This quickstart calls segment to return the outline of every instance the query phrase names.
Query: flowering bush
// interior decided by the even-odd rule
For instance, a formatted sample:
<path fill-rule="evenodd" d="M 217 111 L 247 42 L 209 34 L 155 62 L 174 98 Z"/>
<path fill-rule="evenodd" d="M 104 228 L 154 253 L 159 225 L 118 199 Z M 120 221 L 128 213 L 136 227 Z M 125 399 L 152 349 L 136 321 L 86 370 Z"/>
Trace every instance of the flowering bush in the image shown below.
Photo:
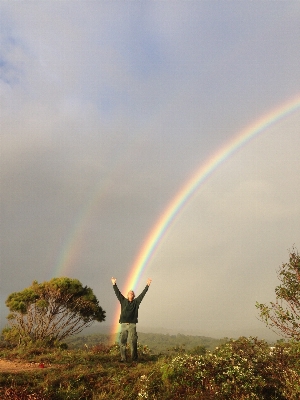
<path fill-rule="evenodd" d="M 149 397 L 148 387 L 149 385 L 149 377 L 145 376 L 147 375 L 142 375 L 140 378 L 140 385 L 141 385 L 140 389 L 138 393 L 138 398 L 141 399 L 148 399 Z"/>
<path fill-rule="evenodd" d="M 162 379 L 170 391 L 177 397 L 181 394 L 186 396 L 193 396 L 198 395 L 198 399 L 205 398 L 238 400 L 247 399 L 300 399 L 300 379 L 299 358 L 300 346 L 295 344 L 278 344 L 271 350 L 268 344 L 255 338 L 241 338 L 236 341 L 232 340 L 216 349 L 213 353 L 197 356 L 184 354 L 176 356 L 168 363 L 164 363 L 161 368 L 162 372 Z"/>

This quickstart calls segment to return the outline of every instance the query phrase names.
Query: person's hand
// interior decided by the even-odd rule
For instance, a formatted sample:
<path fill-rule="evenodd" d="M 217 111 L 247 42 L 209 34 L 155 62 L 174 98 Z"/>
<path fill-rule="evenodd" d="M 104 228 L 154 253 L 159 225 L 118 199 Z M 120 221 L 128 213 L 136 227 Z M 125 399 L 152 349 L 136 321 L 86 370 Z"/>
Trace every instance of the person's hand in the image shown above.
<path fill-rule="evenodd" d="M 152 281 L 152 279 L 148 278 L 147 283 L 147 284 L 149 287 Z"/>
<path fill-rule="evenodd" d="M 112 284 L 115 285 L 116 283 L 116 278 L 112 277 L 111 280 Z"/>

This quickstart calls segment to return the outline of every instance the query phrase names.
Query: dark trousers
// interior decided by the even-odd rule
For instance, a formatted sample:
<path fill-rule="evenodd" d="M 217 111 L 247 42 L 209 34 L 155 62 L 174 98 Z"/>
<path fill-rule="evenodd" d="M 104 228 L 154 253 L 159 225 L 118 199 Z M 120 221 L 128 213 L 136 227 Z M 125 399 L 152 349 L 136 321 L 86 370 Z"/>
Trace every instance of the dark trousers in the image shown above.
<path fill-rule="evenodd" d="M 126 361 L 126 350 L 127 340 L 129 341 L 131 353 L 131 357 L 133 361 L 136 361 L 138 357 L 137 350 L 137 340 L 138 338 L 136 330 L 136 324 L 134 323 L 122 323 L 121 326 L 121 330 L 119 338 L 120 351 L 121 355 L 121 360 Z"/>

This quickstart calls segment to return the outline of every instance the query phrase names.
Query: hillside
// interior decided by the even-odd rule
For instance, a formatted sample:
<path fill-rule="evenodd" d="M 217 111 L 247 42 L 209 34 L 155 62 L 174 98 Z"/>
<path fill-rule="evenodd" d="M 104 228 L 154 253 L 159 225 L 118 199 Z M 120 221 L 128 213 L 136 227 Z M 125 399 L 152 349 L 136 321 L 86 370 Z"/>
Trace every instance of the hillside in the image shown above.
<path fill-rule="evenodd" d="M 171 352 L 175 349 L 180 349 L 189 351 L 201 347 L 211 351 L 221 344 L 228 340 L 227 338 L 223 339 L 218 339 L 202 336 L 196 336 L 179 334 L 175 335 L 154 333 L 148 333 L 138 332 L 138 340 L 141 345 L 145 345 L 150 349 L 153 354 L 166 354 Z M 101 343 L 106 345 L 110 343 L 114 343 L 118 342 L 118 334 L 113 335 L 98 333 L 100 334 L 84 335 L 79 335 L 69 339 L 67 342 L 69 347 L 72 348 L 80 349 L 97 345 Z"/>
<path fill-rule="evenodd" d="M 167 344 L 176 343 L 177 349 L 166 355 L 154 355 L 149 352 L 147 345 L 139 346 L 139 362 L 133 362 L 129 359 L 127 363 L 119 363 L 119 345 L 107 346 L 101 342 L 105 337 L 93 337 L 77 337 L 73 344 L 85 347 L 77 349 L 63 346 L 49 348 L 37 343 L 26 346 L 11 347 L 0 341 L 0 399 L 7 400 L 100 400 L 130 399 L 175 400 L 183 399 L 196 400 L 240 400 L 244 399 L 269 400 L 298 400 L 300 395 L 300 348 L 297 342 L 279 342 L 271 348 L 267 342 L 253 338 L 242 337 L 220 345 L 211 352 L 200 354 L 184 352 L 179 343 L 190 338 L 190 345 L 197 343 L 199 350 L 203 350 L 200 339 L 194 343 L 192 338 L 182 335 L 171 337 L 167 335 L 153 335 L 160 344 L 164 339 Z M 93 340 L 97 341 L 97 345 L 91 346 Z M 84 338 L 89 344 L 83 343 Z"/>

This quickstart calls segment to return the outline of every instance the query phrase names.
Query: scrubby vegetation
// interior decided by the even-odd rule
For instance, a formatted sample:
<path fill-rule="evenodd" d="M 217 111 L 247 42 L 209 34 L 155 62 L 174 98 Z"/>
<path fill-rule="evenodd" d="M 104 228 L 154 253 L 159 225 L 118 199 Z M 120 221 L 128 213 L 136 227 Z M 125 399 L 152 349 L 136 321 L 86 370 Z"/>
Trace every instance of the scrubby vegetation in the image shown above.
<path fill-rule="evenodd" d="M 3 372 L 0 377 L 0 398 L 10 400 L 24 400 L 107 399 L 152 399 L 165 400 L 169 399 L 230 400 L 260 399 L 277 400 L 295 400 L 300 398 L 300 344 L 295 342 L 278 342 L 272 348 L 266 341 L 243 337 L 236 340 L 229 340 L 211 351 L 207 351 L 203 354 L 193 354 L 193 350 L 184 352 L 182 346 L 178 346 L 178 353 L 154 355 L 146 344 L 139 344 L 139 363 L 130 363 L 124 364 L 119 362 L 119 350 L 117 345 L 108 346 L 103 343 L 78 349 L 66 348 L 66 345 L 50 349 L 34 346 L 7 348 L 3 343 L 0 353 L 2 359 L 31 362 L 46 367 L 15 373 Z"/>
<path fill-rule="evenodd" d="M 170 400 L 185 399 L 210 400 L 300 400 L 300 255 L 294 248 L 290 253 L 289 263 L 283 264 L 278 273 L 281 285 L 275 288 L 276 300 L 269 305 L 256 303 L 262 321 L 273 330 L 277 331 L 290 341 L 279 341 L 272 346 L 264 340 L 242 337 L 237 340 L 229 339 L 218 340 L 199 336 L 139 334 L 139 363 L 121 363 L 118 344 L 109 345 L 117 339 L 108 335 L 71 336 L 95 320 L 102 321 L 106 317 L 91 289 L 82 287 L 80 282 L 64 278 L 40 284 L 35 283 L 24 291 L 12 294 L 6 302 L 11 312 L 8 318 L 12 327 L 4 329 L 0 349 L 0 360 L 11 360 L 20 367 L 3 370 L 0 376 L 0 398 L 5 400 L 59 400 L 142 399 Z"/>

